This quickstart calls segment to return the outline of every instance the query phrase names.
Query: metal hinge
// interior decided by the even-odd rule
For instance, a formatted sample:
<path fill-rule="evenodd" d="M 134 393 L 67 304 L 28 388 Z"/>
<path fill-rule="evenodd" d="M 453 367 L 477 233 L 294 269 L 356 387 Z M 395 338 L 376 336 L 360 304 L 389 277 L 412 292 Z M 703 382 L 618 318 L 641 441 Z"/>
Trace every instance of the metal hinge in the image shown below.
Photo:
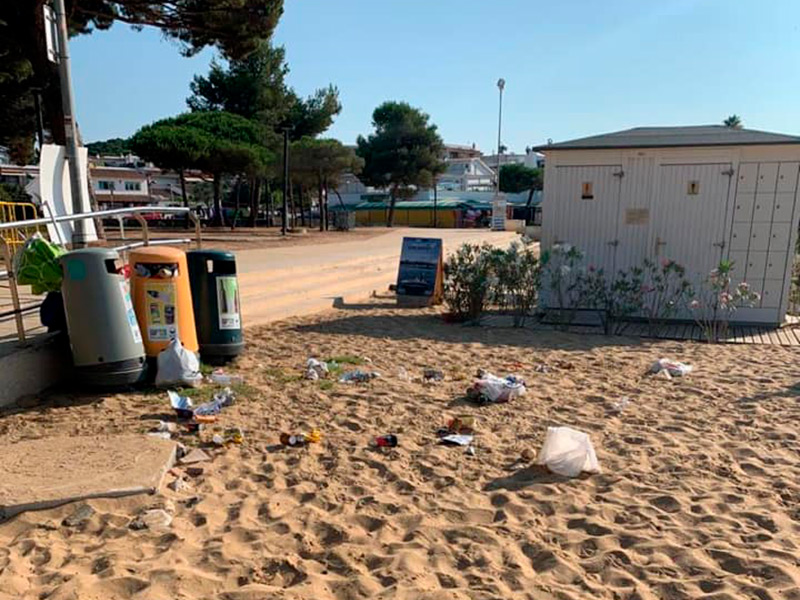
<path fill-rule="evenodd" d="M 624 175 L 624 171 L 622 170 L 614 173 L 613 172 L 613 176 L 616 177 L 622 178 Z"/>
<path fill-rule="evenodd" d="M 713 244 L 714 247 L 717 247 L 723 249 L 726 245 L 725 241 L 724 240 Z"/>
<path fill-rule="evenodd" d="M 734 169 L 732 168 L 729 169 L 721 172 L 722 175 L 726 175 L 730 177 L 734 175 L 735 173 Z"/>
<path fill-rule="evenodd" d="M 619 245 L 619 240 L 613 240 L 606 243 L 611 246 L 616 247 Z"/>

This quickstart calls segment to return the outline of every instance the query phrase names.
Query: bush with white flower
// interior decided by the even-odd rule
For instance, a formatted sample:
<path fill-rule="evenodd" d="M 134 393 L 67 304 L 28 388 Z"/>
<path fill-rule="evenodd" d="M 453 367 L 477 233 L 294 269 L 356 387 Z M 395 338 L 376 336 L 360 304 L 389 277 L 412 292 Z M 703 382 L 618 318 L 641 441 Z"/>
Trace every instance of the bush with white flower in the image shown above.
<path fill-rule="evenodd" d="M 712 270 L 697 291 L 691 292 L 688 307 L 692 313 L 695 321 L 702 331 L 705 338 L 708 342 L 718 342 L 727 332 L 731 317 L 739 307 L 753 307 L 760 299 L 760 295 L 752 290 L 747 282 L 742 282 L 734 285 L 732 281 L 732 273 L 734 269 L 734 261 L 721 261 L 717 268 Z"/>
<path fill-rule="evenodd" d="M 669 258 L 663 258 L 658 262 L 645 258 L 642 264 L 643 288 L 642 287 L 643 298 L 642 307 L 643 315 L 647 318 L 651 335 L 655 335 L 658 328 L 664 321 L 676 315 L 685 304 L 686 299 L 692 295 L 691 285 L 686 276 L 686 271 L 683 266 Z"/>
<path fill-rule="evenodd" d="M 519 327 L 523 326 L 527 317 L 532 313 L 538 301 L 542 270 L 540 261 L 532 248 L 515 241 L 511 243 L 507 250 L 497 251 L 494 255 L 494 282 L 493 297 L 496 303 L 500 308 L 509 310 L 513 317 L 514 326 Z"/>
<path fill-rule="evenodd" d="M 467 321 L 478 322 L 491 296 L 492 287 L 494 280 L 493 267 L 495 260 L 494 256 L 499 250 L 485 243 L 481 245 L 467 243 L 462 245 L 446 262 L 444 266 L 444 299 L 450 311 L 449 316 L 456 321 Z"/>
<path fill-rule="evenodd" d="M 569 244 L 563 243 L 554 245 L 542 254 L 541 260 L 544 284 L 550 292 L 550 304 L 555 305 L 557 322 L 566 329 L 574 317 L 576 308 L 578 308 L 581 300 L 581 282 L 584 272 L 582 267 L 583 253 L 577 248 Z"/>

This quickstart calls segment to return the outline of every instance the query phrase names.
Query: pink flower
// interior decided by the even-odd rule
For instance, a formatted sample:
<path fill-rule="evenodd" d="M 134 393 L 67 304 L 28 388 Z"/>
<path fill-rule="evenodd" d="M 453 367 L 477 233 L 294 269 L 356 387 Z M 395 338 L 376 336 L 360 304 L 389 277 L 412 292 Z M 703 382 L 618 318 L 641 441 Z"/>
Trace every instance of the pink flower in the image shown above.
<path fill-rule="evenodd" d="M 593 265 L 589 265 L 588 268 L 588 272 L 590 272 L 590 273 L 595 271 L 595 266 Z"/>
<path fill-rule="evenodd" d="M 744 292 L 748 291 L 750 288 L 749 284 L 747 282 L 743 282 L 739 284 L 739 289 Z"/>
<path fill-rule="evenodd" d="M 661 266 L 665 268 L 669 267 L 671 265 L 672 261 L 666 257 L 661 259 Z"/>
<path fill-rule="evenodd" d="M 700 308 L 700 304 L 699 300 L 695 300 L 697 299 L 693 300 L 692 300 L 689 305 L 690 309 L 698 309 Z"/>

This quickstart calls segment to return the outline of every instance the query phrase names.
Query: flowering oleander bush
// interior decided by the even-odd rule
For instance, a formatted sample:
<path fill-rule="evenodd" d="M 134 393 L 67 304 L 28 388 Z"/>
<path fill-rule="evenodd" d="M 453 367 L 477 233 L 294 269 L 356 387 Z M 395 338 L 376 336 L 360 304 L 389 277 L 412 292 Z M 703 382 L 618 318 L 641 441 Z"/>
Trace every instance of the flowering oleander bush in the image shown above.
<path fill-rule="evenodd" d="M 655 334 L 663 321 L 676 315 L 686 304 L 686 300 L 692 293 L 692 287 L 686 276 L 685 268 L 671 259 L 663 258 L 658 262 L 645 258 L 642 264 L 642 290 L 643 294 L 642 313 L 647 318 L 651 335 Z"/>
<path fill-rule="evenodd" d="M 493 277 L 494 256 L 497 250 L 488 244 L 463 244 L 446 262 L 444 266 L 444 299 L 449 309 L 451 318 L 458 321 L 467 321 L 478 322 L 491 296 Z"/>
<path fill-rule="evenodd" d="M 622 319 L 641 313 L 644 299 L 643 272 L 641 268 L 634 267 L 627 271 L 620 271 L 612 278 L 607 278 L 603 269 L 595 269 L 590 266 L 585 273 L 580 276 L 578 286 L 580 290 L 581 305 L 597 310 L 606 335 L 618 333 Z"/>
<path fill-rule="evenodd" d="M 739 307 L 753 307 L 760 299 L 760 295 L 751 290 L 749 285 L 745 282 L 734 285 L 732 281 L 732 274 L 735 264 L 731 261 L 721 261 L 716 269 L 712 270 L 699 288 L 688 296 L 688 307 L 692 313 L 695 321 L 702 330 L 705 338 L 708 342 L 716 342 L 727 333 L 731 316 Z"/>
<path fill-rule="evenodd" d="M 583 253 L 577 248 L 568 244 L 554 244 L 550 250 L 544 252 L 541 257 L 543 285 L 550 291 L 549 303 L 555 306 L 555 314 L 558 324 L 566 330 L 573 319 L 581 300 L 581 285 Z"/>
<path fill-rule="evenodd" d="M 518 242 L 513 242 L 506 251 L 497 251 L 494 255 L 493 299 L 499 307 L 509 310 L 513 316 L 514 327 L 521 327 L 534 310 L 538 300 L 542 271 L 541 263 L 531 247 L 522 244 Z"/>

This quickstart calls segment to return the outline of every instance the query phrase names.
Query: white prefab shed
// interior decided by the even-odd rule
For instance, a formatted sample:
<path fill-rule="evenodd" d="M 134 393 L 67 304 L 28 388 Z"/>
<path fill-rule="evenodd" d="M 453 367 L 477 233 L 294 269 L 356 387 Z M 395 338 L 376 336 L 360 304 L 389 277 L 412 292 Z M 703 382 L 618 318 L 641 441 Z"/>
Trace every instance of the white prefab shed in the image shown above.
<path fill-rule="evenodd" d="M 585 251 L 586 261 L 611 273 L 640 264 L 645 257 L 673 259 L 686 267 L 688 275 L 696 281 L 704 277 L 723 259 L 735 260 L 734 277 L 738 281 L 747 281 L 762 297 L 755 308 L 740 309 L 735 315 L 735 321 L 771 324 L 782 323 L 786 314 L 798 224 L 798 177 L 800 173 L 800 137 L 721 126 L 697 126 L 693 127 L 645 127 L 558 143 L 536 148 L 546 154 L 542 233 L 543 250 L 557 243 L 570 243 Z"/>

